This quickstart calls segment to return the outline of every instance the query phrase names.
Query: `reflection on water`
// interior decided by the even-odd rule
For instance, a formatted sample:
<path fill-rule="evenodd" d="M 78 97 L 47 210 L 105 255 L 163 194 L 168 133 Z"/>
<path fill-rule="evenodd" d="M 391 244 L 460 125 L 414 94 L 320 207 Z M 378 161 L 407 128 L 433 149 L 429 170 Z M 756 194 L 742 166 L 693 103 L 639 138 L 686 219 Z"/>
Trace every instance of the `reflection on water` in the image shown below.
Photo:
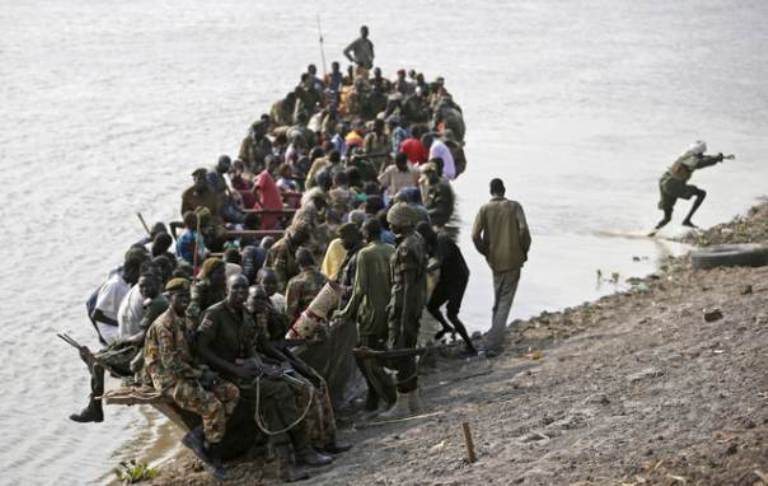
<path fill-rule="evenodd" d="M 179 198 L 193 167 L 212 164 L 220 153 L 234 153 L 249 124 L 293 85 L 308 62 L 319 62 L 315 15 L 321 13 L 328 59 L 337 59 L 362 22 L 369 24 L 379 63 L 389 75 L 401 67 L 421 68 L 429 78 L 442 74 L 466 115 L 468 171 L 456 184 L 464 224 L 461 243 L 473 273 L 462 313 L 476 330 L 489 326 L 492 288 L 488 268 L 470 244 L 469 229 L 475 212 L 487 199 L 487 181 L 495 175 L 504 178 L 511 197 L 522 202 L 533 230 L 533 245 L 511 318 L 580 303 L 612 288 L 595 289 L 596 270 L 628 276 L 651 272 L 661 254 L 681 251 L 672 243 L 595 236 L 598 231 L 642 233 L 658 219 L 656 181 L 668 164 L 692 139 L 705 138 L 714 151 L 735 152 L 738 159 L 695 174 L 694 182 L 710 192 L 697 223 L 707 226 L 744 210 L 763 190 L 768 170 L 760 158 L 766 152 L 768 31 L 762 27 L 768 3 L 716 0 L 559 2 L 551 0 L 525 1 L 431 2 L 417 5 L 399 0 L 367 4 L 365 10 L 347 0 L 312 2 L 288 12 L 281 3 L 226 0 L 219 2 L 104 2 L 32 0 L 5 4 L 1 12 L 0 85 L 5 116 L 0 117 L 0 157 L 5 185 L 0 200 L 6 256 L 0 287 L 0 341 L 7 358 L 0 370 L 5 395 L 0 403 L 0 458 L 7 483 L 77 484 L 108 479 L 104 474 L 120 460 L 146 455 L 145 444 L 172 444 L 179 438 L 170 427 L 146 427 L 162 421 L 150 412 L 127 407 L 107 407 L 105 424 L 82 426 L 65 418 L 86 403 L 87 376 L 74 351 L 53 336 L 57 329 L 71 329 L 77 339 L 94 344 L 84 313 L 84 300 L 142 230 L 133 213 L 141 210 L 149 221 L 176 217 Z"/>

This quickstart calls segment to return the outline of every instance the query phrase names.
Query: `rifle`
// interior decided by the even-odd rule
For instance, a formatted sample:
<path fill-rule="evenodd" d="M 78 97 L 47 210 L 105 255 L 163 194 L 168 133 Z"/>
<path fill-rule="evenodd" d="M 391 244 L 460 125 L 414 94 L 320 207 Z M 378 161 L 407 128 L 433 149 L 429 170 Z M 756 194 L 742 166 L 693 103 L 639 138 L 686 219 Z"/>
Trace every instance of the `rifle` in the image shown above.
<path fill-rule="evenodd" d="M 386 350 L 375 350 L 365 347 L 353 348 L 353 354 L 357 357 L 363 359 L 390 359 L 408 357 L 426 354 L 430 349 L 424 347 L 414 348 L 409 348 Z"/>
<path fill-rule="evenodd" d="M 77 349 L 79 354 L 81 358 L 90 369 L 96 361 L 95 356 L 91 352 L 88 347 L 80 344 L 72 338 L 72 337 L 65 333 L 57 333 L 56 335 L 65 342 L 70 345 Z"/>

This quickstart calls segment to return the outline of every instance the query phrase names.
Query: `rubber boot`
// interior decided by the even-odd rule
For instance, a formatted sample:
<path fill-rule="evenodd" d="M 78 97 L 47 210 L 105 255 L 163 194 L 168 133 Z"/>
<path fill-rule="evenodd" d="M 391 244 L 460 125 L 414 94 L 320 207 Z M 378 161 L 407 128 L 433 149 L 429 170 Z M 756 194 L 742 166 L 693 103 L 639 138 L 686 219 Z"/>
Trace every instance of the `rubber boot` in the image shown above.
<path fill-rule="evenodd" d="M 92 395 L 87 406 L 79 413 L 72 414 L 69 416 L 70 420 L 80 423 L 88 423 L 92 422 L 97 423 L 103 422 L 104 417 L 103 414 L 102 401 L 95 399 Z"/>
<path fill-rule="evenodd" d="M 296 451 L 296 460 L 298 464 L 312 466 L 322 466 L 327 465 L 333 462 L 333 458 L 330 456 L 319 452 L 310 446 L 306 446 L 301 449 Z"/>
<path fill-rule="evenodd" d="M 419 389 L 417 388 L 408 394 L 408 406 L 411 414 L 416 415 L 420 414 L 422 410 L 422 401 L 421 401 Z"/>
<path fill-rule="evenodd" d="M 332 454 L 339 454 L 347 451 L 351 449 L 353 445 L 344 443 L 338 441 L 334 433 L 329 442 L 322 448 L 322 452 Z"/>
<path fill-rule="evenodd" d="M 220 481 L 225 481 L 227 478 L 227 473 L 222 460 L 221 447 L 221 443 L 209 443 L 206 449 L 211 462 L 210 464 L 210 468 L 206 468 L 213 477 Z"/>
<path fill-rule="evenodd" d="M 182 439 L 182 444 L 193 451 L 195 454 L 206 462 L 210 462 L 210 460 L 205 449 L 204 438 L 202 428 L 202 426 L 198 426 L 188 432 Z"/>
<path fill-rule="evenodd" d="M 374 391 L 369 389 L 367 395 L 365 403 L 364 409 L 369 412 L 377 410 L 379 405 L 379 398 L 378 394 Z"/>
<path fill-rule="evenodd" d="M 303 423 L 289 431 L 290 438 L 295 451 L 296 463 L 300 465 L 317 466 L 323 466 L 333 462 L 333 457 L 317 452 L 311 445 L 306 433 L 302 428 Z"/>
<path fill-rule="evenodd" d="M 378 415 L 378 418 L 385 420 L 397 419 L 406 417 L 410 415 L 410 409 L 409 405 L 410 399 L 410 393 L 402 393 L 398 392 L 395 404 L 388 410 Z"/>
<path fill-rule="evenodd" d="M 91 393 L 88 405 L 79 413 L 70 415 L 70 419 L 79 423 L 87 423 L 91 422 L 98 423 L 103 422 L 104 417 L 101 397 L 104 391 L 104 368 L 96 364 L 91 371 Z"/>

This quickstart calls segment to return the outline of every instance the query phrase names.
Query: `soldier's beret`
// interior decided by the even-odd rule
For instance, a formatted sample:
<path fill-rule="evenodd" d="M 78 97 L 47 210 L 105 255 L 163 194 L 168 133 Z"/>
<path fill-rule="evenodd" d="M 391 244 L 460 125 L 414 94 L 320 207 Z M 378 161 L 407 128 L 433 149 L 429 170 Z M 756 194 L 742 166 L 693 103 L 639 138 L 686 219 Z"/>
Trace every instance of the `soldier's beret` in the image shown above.
<path fill-rule="evenodd" d="M 178 277 L 172 279 L 168 281 L 164 289 L 169 292 L 173 292 L 187 290 L 190 288 L 190 282 L 187 278 Z"/>

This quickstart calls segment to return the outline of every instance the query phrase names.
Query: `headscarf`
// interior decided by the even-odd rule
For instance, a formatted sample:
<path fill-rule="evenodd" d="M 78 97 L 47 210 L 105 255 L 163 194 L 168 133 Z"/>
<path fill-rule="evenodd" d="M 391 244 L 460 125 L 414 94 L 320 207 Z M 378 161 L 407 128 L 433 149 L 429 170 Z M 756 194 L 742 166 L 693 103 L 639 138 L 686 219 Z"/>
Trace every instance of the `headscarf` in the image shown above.
<path fill-rule="evenodd" d="M 701 155 L 705 153 L 707 148 L 706 141 L 698 140 L 691 144 L 688 149 L 688 152 L 694 155 Z"/>
<path fill-rule="evenodd" d="M 417 210 L 407 203 L 403 202 L 398 202 L 387 212 L 387 221 L 391 226 L 408 227 L 414 227 L 421 219 Z"/>
<path fill-rule="evenodd" d="M 697 159 L 695 156 L 704 154 L 707 147 L 705 142 L 701 140 L 697 140 L 689 146 L 687 150 L 676 160 L 689 168 L 695 169 L 698 163 Z"/>

